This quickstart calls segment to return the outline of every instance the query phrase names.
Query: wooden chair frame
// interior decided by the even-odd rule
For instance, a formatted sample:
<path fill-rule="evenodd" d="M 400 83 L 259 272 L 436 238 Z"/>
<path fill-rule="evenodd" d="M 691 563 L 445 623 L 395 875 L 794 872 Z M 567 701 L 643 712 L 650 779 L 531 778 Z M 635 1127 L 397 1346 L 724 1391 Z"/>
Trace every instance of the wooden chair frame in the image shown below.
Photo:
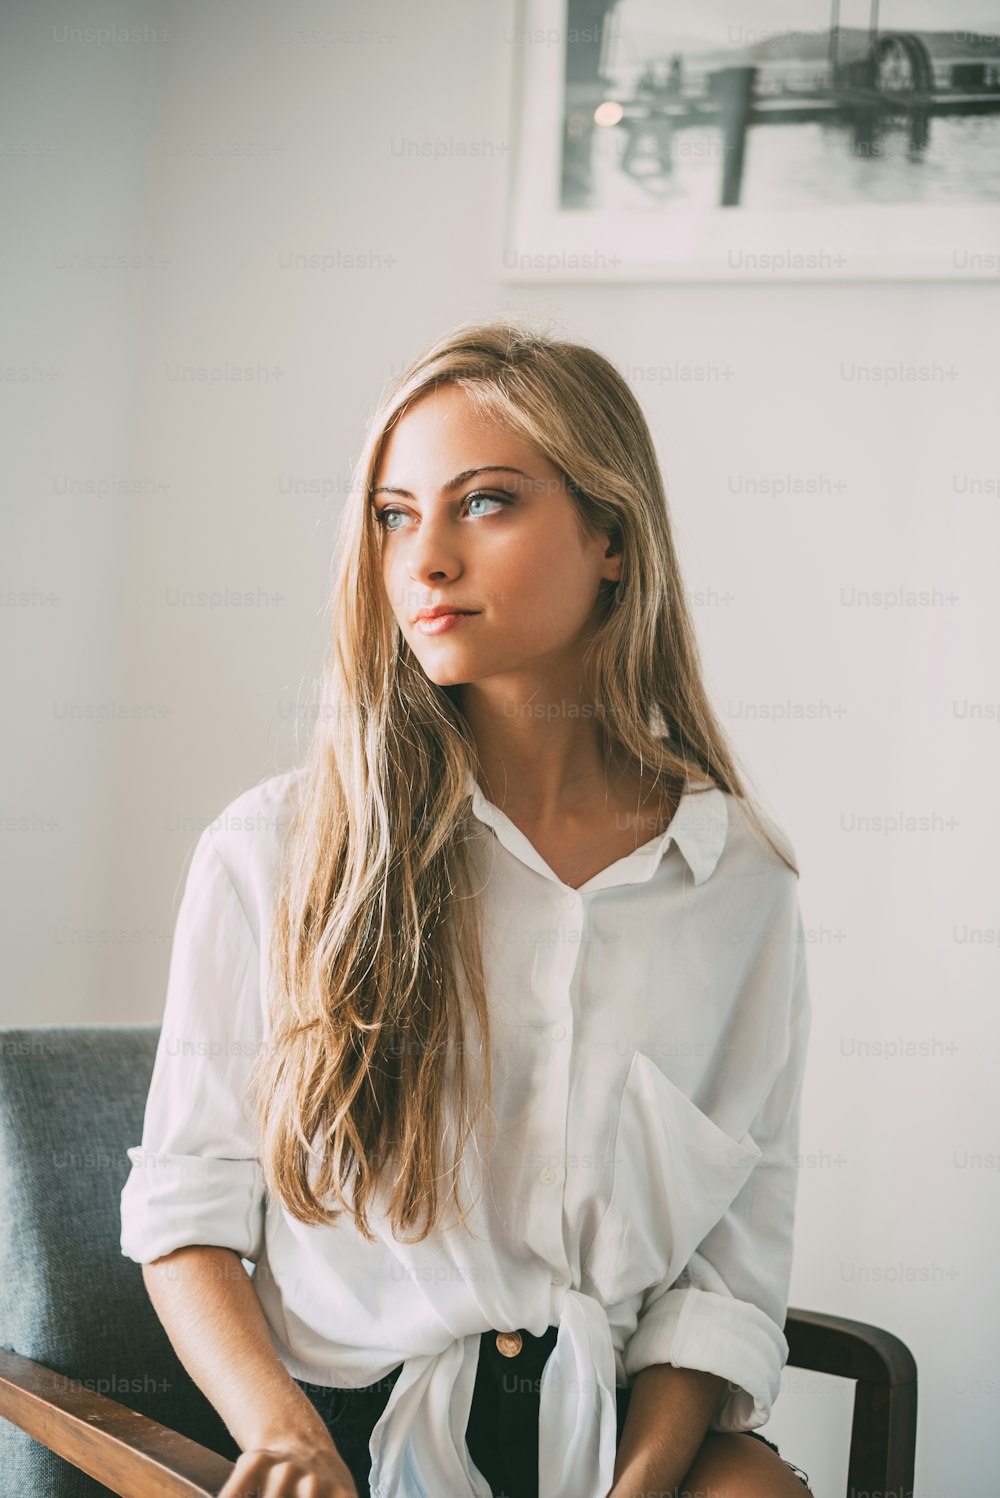
<path fill-rule="evenodd" d="M 235 1468 L 233 1462 L 130 1408 L 11 1350 L 0 1348 L 0 1415 L 122 1498 L 215 1498 Z M 881 1328 L 836 1316 L 790 1307 L 784 1328 L 789 1347 L 788 1365 L 856 1380 L 846 1498 L 881 1492 L 888 1498 L 913 1498 L 918 1377 L 914 1360 L 904 1342 Z"/>

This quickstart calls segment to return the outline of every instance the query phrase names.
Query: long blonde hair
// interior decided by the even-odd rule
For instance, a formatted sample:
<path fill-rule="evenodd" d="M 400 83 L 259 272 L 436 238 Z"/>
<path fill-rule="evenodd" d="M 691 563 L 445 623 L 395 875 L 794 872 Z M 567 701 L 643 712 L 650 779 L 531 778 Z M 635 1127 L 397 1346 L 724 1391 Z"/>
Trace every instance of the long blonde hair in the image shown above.
<path fill-rule="evenodd" d="M 624 751 L 675 799 L 694 777 L 738 796 L 754 829 L 797 874 L 758 817 L 706 693 L 653 441 L 640 406 L 620 373 L 598 351 L 536 331 L 507 317 L 463 325 L 428 349 L 391 385 L 371 419 L 340 524 L 333 571 L 332 640 L 321 682 L 319 710 L 286 840 L 272 934 L 271 1036 L 253 1066 L 249 1089 L 257 1112 L 261 1166 L 269 1193 L 305 1224 L 327 1223 L 349 1210 L 365 1239 L 374 1241 L 367 1215 L 383 1187 L 392 1230 L 399 1239 L 425 1215 L 416 1243 L 433 1231 L 439 1212 L 440 1151 L 454 1102 L 459 1125 L 449 1171 L 460 1219 L 467 1223 L 457 1190 L 462 1154 L 483 1113 L 492 1114 L 491 1067 L 485 1066 L 475 1114 L 470 1119 L 465 1027 L 457 974 L 460 961 L 483 1056 L 491 1053 L 476 898 L 470 893 L 468 776 L 477 772 L 475 745 L 454 687 L 436 685 L 424 673 L 391 612 L 381 575 L 380 529 L 373 520 L 371 493 L 386 436 L 408 407 L 440 384 L 453 381 L 493 420 L 526 436 L 564 475 L 584 533 L 610 532 L 622 557 L 620 583 L 602 594 L 600 625 L 586 649 L 585 680 L 598 715 L 606 764 Z"/>

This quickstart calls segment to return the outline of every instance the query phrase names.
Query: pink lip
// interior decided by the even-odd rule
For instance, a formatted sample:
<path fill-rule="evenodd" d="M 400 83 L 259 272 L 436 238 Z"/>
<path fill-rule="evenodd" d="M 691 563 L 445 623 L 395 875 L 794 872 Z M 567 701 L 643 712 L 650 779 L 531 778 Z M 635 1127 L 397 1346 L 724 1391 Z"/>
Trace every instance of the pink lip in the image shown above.
<path fill-rule="evenodd" d="M 415 622 L 417 628 L 424 634 L 434 635 L 446 632 L 463 623 L 470 618 L 477 616 L 473 613 L 459 612 L 445 612 L 430 616 L 420 617 Z"/>

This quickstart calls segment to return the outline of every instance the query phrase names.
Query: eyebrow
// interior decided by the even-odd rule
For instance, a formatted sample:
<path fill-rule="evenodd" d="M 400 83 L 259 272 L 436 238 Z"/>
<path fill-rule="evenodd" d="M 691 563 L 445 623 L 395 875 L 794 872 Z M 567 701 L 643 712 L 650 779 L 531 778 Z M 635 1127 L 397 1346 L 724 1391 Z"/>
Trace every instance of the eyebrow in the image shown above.
<path fill-rule="evenodd" d="M 449 492 L 453 491 L 469 480 L 481 474 L 493 472 L 505 472 L 519 474 L 525 477 L 531 477 L 518 468 L 499 465 L 488 465 L 465 470 L 455 476 L 444 484 L 443 489 Z M 409 498 L 414 498 L 411 492 L 399 487 L 381 485 L 371 490 L 371 499 L 381 493 L 386 493 L 398 495 Z"/>

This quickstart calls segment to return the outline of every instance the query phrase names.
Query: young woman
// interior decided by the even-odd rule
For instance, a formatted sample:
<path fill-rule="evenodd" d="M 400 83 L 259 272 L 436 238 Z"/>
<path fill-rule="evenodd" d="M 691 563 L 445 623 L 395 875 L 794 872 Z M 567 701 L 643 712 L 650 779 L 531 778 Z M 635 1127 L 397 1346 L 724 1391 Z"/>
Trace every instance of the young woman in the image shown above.
<path fill-rule="evenodd" d="M 800 1096 L 811 1017 L 793 850 L 781 830 L 752 806 L 706 695 L 653 442 L 638 404 L 618 372 L 598 352 L 502 321 L 459 328 L 408 369 L 374 415 L 342 522 L 333 592 L 333 638 L 308 763 L 239 795 L 199 837 L 178 915 L 165 1010 L 142 1136 L 122 1198 L 122 1252 L 141 1263 L 152 1301 L 188 1371 L 221 1414 L 243 1453 L 219 1498 L 490 1498 L 623 1498 L 664 1493 L 801 1498 L 807 1482 L 754 1428 L 766 1422 L 780 1386 L 793 1236 Z"/>

